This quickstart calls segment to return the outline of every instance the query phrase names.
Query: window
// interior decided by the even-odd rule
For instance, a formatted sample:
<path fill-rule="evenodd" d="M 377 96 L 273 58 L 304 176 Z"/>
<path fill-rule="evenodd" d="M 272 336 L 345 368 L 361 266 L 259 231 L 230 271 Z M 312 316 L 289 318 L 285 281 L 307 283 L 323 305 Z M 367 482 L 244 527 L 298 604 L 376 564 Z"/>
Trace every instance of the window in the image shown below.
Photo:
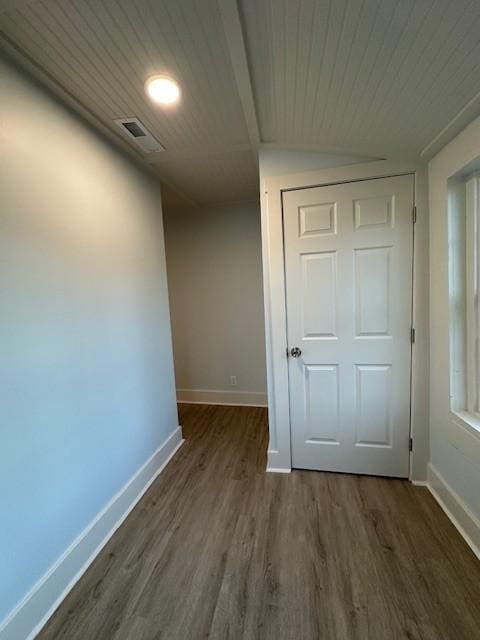
<path fill-rule="evenodd" d="M 458 178 L 449 180 L 449 286 L 450 308 L 450 361 L 451 409 L 480 431 L 480 309 L 479 292 L 480 270 L 480 179 L 478 174 L 467 178 Z"/>
<path fill-rule="evenodd" d="M 466 182 L 466 348 L 467 390 L 466 394 L 467 404 L 467 409 L 470 413 L 479 414 L 479 370 L 479 319 L 479 299 L 478 292 L 479 270 L 479 212 L 478 208 L 479 198 L 479 177 L 474 177 Z"/>

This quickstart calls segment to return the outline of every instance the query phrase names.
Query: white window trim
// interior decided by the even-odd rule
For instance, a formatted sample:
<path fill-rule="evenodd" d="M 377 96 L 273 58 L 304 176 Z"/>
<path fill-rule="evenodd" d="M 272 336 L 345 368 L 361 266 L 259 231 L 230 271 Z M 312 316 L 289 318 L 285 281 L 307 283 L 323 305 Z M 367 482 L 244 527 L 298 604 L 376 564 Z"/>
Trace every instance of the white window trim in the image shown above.
<path fill-rule="evenodd" d="M 480 415 L 471 413 L 466 411 L 452 411 L 453 416 L 467 431 L 480 438 Z"/>
<path fill-rule="evenodd" d="M 478 345 L 479 329 L 479 306 L 478 293 L 479 271 L 479 227 L 478 223 L 479 213 L 478 209 L 479 205 L 479 178 L 476 176 L 467 181 L 466 188 L 466 321 L 467 359 L 466 365 L 467 369 L 467 411 L 474 417 L 480 418 L 479 405 L 479 349 Z"/>
<path fill-rule="evenodd" d="M 459 340 L 464 341 L 463 356 L 458 353 L 454 357 L 451 363 L 451 376 L 455 376 L 455 381 L 451 379 L 454 389 L 452 397 L 452 413 L 459 422 L 470 432 L 480 437 L 480 303 L 479 294 L 480 272 L 480 177 L 476 175 L 465 181 L 465 199 L 464 203 L 465 221 L 464 267 L 465 271 L 464 292 L 465 297 L 463 338 L 458 334 L 458 330 L 454 325 L 453 332 L 455 348 L 458 352 L 459 346 Z M 458 367 L 459 361 L 463 360 L 463 375 L 458 379 L 459 372 Z M 463 378 L 463 389 L 457 387 Z M 462 257 L 458 256 L 454 261 Z"/>

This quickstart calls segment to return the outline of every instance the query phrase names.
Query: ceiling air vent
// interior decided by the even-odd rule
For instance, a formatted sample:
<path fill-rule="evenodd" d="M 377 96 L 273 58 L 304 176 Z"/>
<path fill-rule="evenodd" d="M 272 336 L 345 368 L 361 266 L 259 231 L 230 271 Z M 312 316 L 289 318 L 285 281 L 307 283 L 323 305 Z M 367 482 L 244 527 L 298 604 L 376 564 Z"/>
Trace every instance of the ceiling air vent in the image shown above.
<path fill-rule="evenodd" d="M 165 149 L 152 135 L 145 127 L 138 118 L 122 118 L 114 120 L 114 121 L 128 138 L 133 142 L 146 154 L 165 151 Z"/>

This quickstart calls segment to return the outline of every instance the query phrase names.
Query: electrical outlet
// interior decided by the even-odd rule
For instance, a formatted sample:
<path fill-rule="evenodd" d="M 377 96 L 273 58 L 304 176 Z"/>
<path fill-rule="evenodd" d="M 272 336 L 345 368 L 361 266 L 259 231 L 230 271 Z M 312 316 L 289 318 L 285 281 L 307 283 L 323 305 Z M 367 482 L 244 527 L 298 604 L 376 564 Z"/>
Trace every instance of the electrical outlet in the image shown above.
<path fill-rule="evenodd" d="M 237 384 L 237 380 L 236 376 L 232 376 L 234 375 L 230 376 L 230 382 L 231 386 L 236 386 Z"/>

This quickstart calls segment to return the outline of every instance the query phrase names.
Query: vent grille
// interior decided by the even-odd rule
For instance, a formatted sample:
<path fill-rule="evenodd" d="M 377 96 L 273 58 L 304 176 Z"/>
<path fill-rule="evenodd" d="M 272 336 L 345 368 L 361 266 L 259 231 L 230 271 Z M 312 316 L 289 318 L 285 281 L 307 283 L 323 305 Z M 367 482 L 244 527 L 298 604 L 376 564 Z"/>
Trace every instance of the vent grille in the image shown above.
<path fill-rule="evenodd" d="M 123 133 L 125 135 L 146 154 L 166 151 L 165 149 L 153 136 L 146 128 L 138 118 L 133 117 L 131 118 L 124 118 L 113 120 L 119 126 Z"/>
<path fill-rule="evenodd" d="M 144 137 L 148 134 L 135 122 L 133 121 L 130 121 L 122 123 L 124 128 L 134 137 L 136 138 L 140 137 Z"/>

